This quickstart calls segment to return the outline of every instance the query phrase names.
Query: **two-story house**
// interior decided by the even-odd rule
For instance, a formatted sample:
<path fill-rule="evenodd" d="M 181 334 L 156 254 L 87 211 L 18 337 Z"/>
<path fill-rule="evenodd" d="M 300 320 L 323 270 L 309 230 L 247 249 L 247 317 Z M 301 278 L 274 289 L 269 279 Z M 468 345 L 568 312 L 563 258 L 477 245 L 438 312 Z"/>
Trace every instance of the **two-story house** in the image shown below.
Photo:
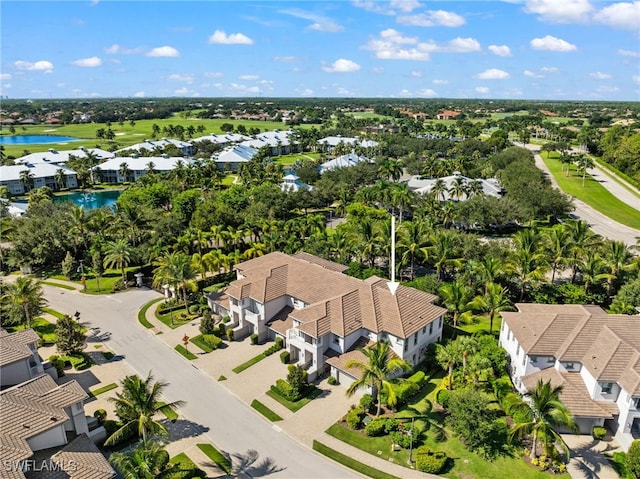
<path fill-rule="evenodd" d="M 33 329 L 25 329 L 12 334 L 1 328 L 0 329 L 0 388 L 4 388 L 18 384 L 43 374 L 44 368 L 38 353 L 37 344 L 40 338 Z"/>
<path fill-rule="evenodd" d="M 374 276 L 364 281 L 344 274 L 345 266 L 305 253 L 290 255 L 276 252 L 235 265 L 237 279 L 213 301 L 212 308 L 217 314 L 229 315 L 236 339 L 255 333 L 261 339 L 282 337 L 294 363 L 300 364 L 307 369 L 310 379 L 330 368 L 331 374 L 346 385 L 357 376 L 357 371 L 345 368 L 344 364 L 357 348 L 370 341 L 388 340 L 394 353 L 414 365 L 423 360 L 428 345 L 441 339 L 444 315 L 446 310 L 433 304 L 438 297 L 412 288 L 399 286 L 394 296 L 389 290 L 386 280 Z"/>
<path fill-rule="evenodd" d="M 507 351 L 510 362 L 510 373 L 516 389 L 522 393 L 534 388 L 539 379 L 563 386 L 561 398 L 573 414 L 582 433 L 590 433 L 593 426 L 604 426 L 608 428 L 622 447 L 627 450 L 632 441 L 640 438 L 640 321 L 638 316 L 610 315 L 596 305 L 565 305 L 517 304 L 518 312 L 501 312 L 503 319 L 499 343 Z"/>

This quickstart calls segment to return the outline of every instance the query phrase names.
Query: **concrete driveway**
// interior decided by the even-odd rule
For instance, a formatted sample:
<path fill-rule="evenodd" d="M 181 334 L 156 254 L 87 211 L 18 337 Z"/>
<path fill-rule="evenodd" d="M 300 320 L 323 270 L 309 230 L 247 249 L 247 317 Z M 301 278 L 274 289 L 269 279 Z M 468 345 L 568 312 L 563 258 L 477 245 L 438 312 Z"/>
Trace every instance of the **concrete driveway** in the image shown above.
<path fill-rule="evenodd" d="M 611 439 L 599 441 L 594 439 L 589 435 L 582 435 L 564 434 L 562 437 L 570 448 L 571 452 L 571 457 L 567 469 L 573 479 L 619 479 L 618 475 L 610 465 L 603 452 L 610 453 L 618 449 L 618 445 Z"/>

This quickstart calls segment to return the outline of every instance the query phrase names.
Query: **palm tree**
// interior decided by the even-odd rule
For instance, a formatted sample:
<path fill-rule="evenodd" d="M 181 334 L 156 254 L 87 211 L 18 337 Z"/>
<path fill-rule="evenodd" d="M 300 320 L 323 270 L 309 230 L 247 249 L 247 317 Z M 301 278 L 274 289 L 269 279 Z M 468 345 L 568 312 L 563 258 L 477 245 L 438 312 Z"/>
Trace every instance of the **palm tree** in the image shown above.
<path fill-rule="evenodd" d="M 166 253 L 153 263 L 156 267 L 153 272 L 154 276 L 154 285 L 159 286 L 166 284 L 174 286 L 179 286 L 182 291 L 185 307 L 188 311 L 188 298 L 187 289 L 194 291 L 198 288 L 193 282 L 197 275 L 197 272 L 192 264 L 191 257 L 182 252 L 178 252 Z"/>
<path fill-rule="evenodd" d="M 557 225 L 546 231 L 543 235 L 543 242 L 545 252 L 549 258 L 552 271 L 551 284 L 554 283 L 556 271 L 562 265 L 566 263 L 571 247 L 570 235 L 564 225 Z"/>
<path fill-rule="evenodd" d="M 576 160 L 577 167 L 579 172 L 582 172 L 582 185 L 584 188 L 587 170 L 595 166 L 594 160 L 589 156 L 585 154 L 581 153 L 577 155 Z"/>
<path fill-rule="evenodd" d="M 110 241 L 105 246 L 104 268 L 112 268 L 112 267 L 120 269 L 124 288 L 127 288 L 127 283 L 125 270 L 132 260 L 132 249 L 128 242 L 122 238 L 116 241 Z"/>
<path fill-rule="evenodd" d="M 606 263 L 605 261 L 598 252 L 597 252 L 586 257 L 584 262 L 580 265 L 581 275 L 581 279 L 584 284 L 584 291 L 587 293 L 591 285 L 606 279 L 610 279 L 610 274 L 606 272 Z"/>
<path fill-rule="evenodd" d="M 109 461 L 120 473 L 126 479 L 161 479 L 173 477 L 179 470 L 181 465 L 170 463 L 170 458 L 168 453 L 162 447 L 159 443 L 152 441 L 140 442 L 135 448 L 121 452 L 115 452 L 109 457 Z"/>
<path fill-rule="evenodd" d="M 572 268 L 572 278 L 571 282 L 575 283 L 580 264 L 585 256 L 586 257 L 599 242 L 598 238 L 591 230 L 588 223 L 583 220 L 569 220 L 565 225 L 569 232 L 571 245 L 568 263 Z"/>
<path fill-rule="evenodd" d="M 415 201 L 415 193 L 408 189 L 408 183 L 405 182 L 394 185 L 391 192 L 391 197 L 393 206 L 398 208 L 399 214 L 399 221 L 401 225 L 402 223 L 403 217 L 406 210 L 412 206 Z"/>
<path fill-rule="evenodd" d="M 444 193 L 447 191 L 446 184 L 442 178 L 438 178 L 433 184 L 433 185 L 430 191 L 436 198 L 437 199 L 441 199 L 439 200 L 444 201 Z"/>
<path fill-rule="evenodd" d="M 122 392 L 116 393 L 116 397 L 107 399 L 114 404 L 116 414 L 122 423 L 121 427 L 112 434 L 105 442 L 107 446 L 115 444 L 135 433 L 146 443 L 149 433 L 160 436 L 169 436 L 169 432 L 163 424 L 153 418 L 162 409 L 175 410 L 186 403 L 182 401 L 176 401 L 166 404 L 161 401 L 161 394 L 169 384 L 161 381 L 155 381 L 150 371 L 146 379 L 142 379 L 136 375 L 127 376 L 121 383 Z"/>
<path fill-rule="evenodd" d="M 526 422 L 513 424 L 509 437 L 519 437 L 533 433 L 533 438 L 531 452 L 531 459 L 536 457 L 537 442 L 539 437 L 544 441 L 547 448 L 551 448 L 555 442 L 560 443 L 568 459 L 570 455 L 569 448 L 556 429 L 561 426 L 577 432 L 578 427 L 572 415 L 560 398 L 563 386 L 552 386 L 550 380 L 545 383 L 540 378 L 535 389 L 525 395 L 528 401 L 514 401 L 508 408 L 509 415 L 518 412 L 529 414 L 530 420 Z"/>
<path fill-rule="evenodd" d="M 609 275 L 608 280 L 608 292 L 611 296 L 613 288 L 613 283 L 617 280 L 620 273 L 625 269 L 627 269 L 627 263 L 632 256 L 629 247 L 627 247 L 625 243 L 620 241 L 607 241 L 605 244 L 605 254 L 604 259 L 607 266 Z"/>
<path fill-rule="evenodd" d="M 448 370 L 448 383 L 447 387 L 449 390 L 453 389 L 452 385 L 453 377 L 453 372 L 455 365 L 461 361 L 462 357 L 462 351 L 459 344 L 455 341 L 450 341 L 445 345 L 441 344 L 437 344 L 436 349 L 436 360 L 442 368 Z"/>
<path fill-rule="evenodd" d="M 66 187 L 66 179 L 65 170 L 61 168 L 57 168 L 59 169 L 56 169 L 55 179 L 56 185 L 57 185 L 59 190 Z"/>
<path fill-rule="evenodd" d="M 443 304 L 453 316 L 453 327 L 456 328 L 460 315 L 469 310 L 469 302 L 473 292 L 470 288 L 457 279 L 454 283 L 447 283 L 440 288 L 439 291 Z"/>
<path fill-rule="evenodd" d="M 414 269 L 416 257 L 421 256 L 426 256 L 426 251 L 425 247 L 428 239 L 428 233 L 426 229 L 426 222 L 414 220 L 410 222 L 405 222 L 402 226 L 399 232 L 399 240 L 398 245 L 403 252 L 401 261 L 410 263 L 410 279 L 414 280 Z"/>
<path fill-rule="evenodd" d="M 150 161 L 145 165 L 147 170 L 147 174 L 151 175 L 155 173 L 155 163 L 152 161 Z"/>
<path fill-rule="evenodd" d="M 399 373 L 409 371 L 411 367 L 408 362 L 400 358 L 394 356 L 388 342 L 383 341 L 379 341 L 372 346 L 358 349 L 364 356 L 365 361 L 354 359 L 347 361 L 346 366 L 347 369 L 353 368 L 361 371 L 361 377 L 353 382 L 351 384 L 347 390 L 347 396 L 351 397 L 362 386 L 372 386 L 372 394 L 377 398 L 377 409 L 376 416 L 380 415 L 381 409 L 381 395 L 384 390 L 387 394 L 387 400 L 389 405 L 393 406 L 396 402 L 396 397 L 394 389 L 390 380 Z"/>
<path fill-rule="evenodd" d="M 130 169 L 127 163 L 123 162 L 119 165 L 119 169 L 118 174 L 123 178 L 123 182 L 127 182 L 130 171 Z"/>
<path fill-rule="evenodd" d="M 434 264 L 439 279 L 442 279 L 446 276 L 448 267 L 457 268 L 462 267 L 462 258 L 456 257 L 459 253 L 452 234 L 448 231 L 444 230 L 435 230 L 430 239 L 431 245 L 426 248 L 426 258 Z"/>
<path fill-rule="evenodd" d="M 482 296 L 476 296 L 471 302 L 472 309 L 480 310 L 489 314 L 490 322 L 490 327 L 489 334 L 492 334 L 493 323 L 495 318 L 499 312 L 512 310 L 513 306 L 509 298 L 509 293 L 507 289 L 495 283 L 488 283 L 485 288 L 485 294 Z"/>
<path fill-rule="evenodd" d="M 83 207 L 78 205 L 74 204 L 71 209 L 69 213 L 69 218 L 71 222 L 72 226 L 72 231 L 80 235 L 80 238 L 85 249 L 87 248 L 86 235 L 87 226 L 88 218 Z"/>
<path fill-rule="evenodd" d="M 449 195 L 457 201 L 459 201 L 464 194 L 465 196 L 466 190 L 466 186 L 464 178 L 460 176 L 456 176 L 454 181 L 449 189 L 448 188 Z"/>
<path fill-rule="evenodd" d="M 533 253 L 525 249 L 517 249 L 509 259 L 507 266 L 508 271 L 516 276 L 520 287 L 520 300 L 522 300 L 528 285 L 534 282 L 543 280 L 544 276 L 544 263 L 543 265 L 544 256 L 540 253 Z"/>
<path fill-rule="evenodd" d="M 23 169 L 25 170 L 21 170 L 19 174 L 19 178 L 23 186 L 25 192 L 29 191 L 33 187 L 34 175 L 29 169 Z"/>
<path fill-rule="evenodd" d="M 30 277 L 20 276 L 13 283 L 6 285 L 6 291 L 2 299 L 4 300 L 16 310 L 16 316 L 20 318 L 19 323 L 24 323 L 27 328 L 31 327 L 31 318 L 39 315 L 46 304 L 46 300 L 44 299 L 41 285 Z"/>
<path fill-rule="evenodd" d="M 454 341 L 457 343 L 461 353 L 463 370 L 462 368 L 463 377 L 465 376 L 468 358 L 477 352 L 479 348 L 479 344 L 477 338 L 472 336 L 460 336 Z"/>

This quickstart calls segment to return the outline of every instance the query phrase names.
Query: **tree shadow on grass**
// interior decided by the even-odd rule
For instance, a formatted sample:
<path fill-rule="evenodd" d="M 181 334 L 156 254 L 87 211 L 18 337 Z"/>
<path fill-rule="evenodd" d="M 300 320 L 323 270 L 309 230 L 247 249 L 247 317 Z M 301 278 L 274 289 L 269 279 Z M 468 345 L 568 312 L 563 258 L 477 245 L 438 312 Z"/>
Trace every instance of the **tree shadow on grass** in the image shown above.
<path fill-rule="evenodd" d="M 231 465 L 231 473 L 220 477 L 223 478 L 252 478 L 263 477 L 280 472 L 287 468 L 278 466 L 271 458 L 267 457 L 258 462 L 259 458 L 259 452 L 253 449 L 249 449 L 244 453 L 236 453 L 230 454 L 220 450 L 221 454 L 226 457 Z M 221 467 L 213 462 L 208 462 L 204 464 L 208 467 L 216 468 L 222 471 Z"/>
<path fill-rule="evenodd" d="M 178 419 L 173 422 L 169 419 L 160 421 L 167 429 L 169 431 L 171 440 L 174 441 L 189 437 L 197 437 L 209 431 L 209 428 L 185 419 Z"/>

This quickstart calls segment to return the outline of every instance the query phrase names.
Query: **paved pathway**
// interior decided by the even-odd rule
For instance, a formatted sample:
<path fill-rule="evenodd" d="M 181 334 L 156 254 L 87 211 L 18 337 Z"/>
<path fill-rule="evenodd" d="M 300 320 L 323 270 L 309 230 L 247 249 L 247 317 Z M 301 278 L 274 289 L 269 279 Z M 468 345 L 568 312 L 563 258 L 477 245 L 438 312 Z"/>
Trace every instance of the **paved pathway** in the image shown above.
<path fill-rule="evenodd" d="M 608 190 L 621 201 L 638 210 L 640 215 L 640 192 L 625 180 L 614 173 L 604 168 L 597 163 L 595 163 L 595 167 L 586 171 L 597 181 L 598 181 Z"/>
<path fill-rule="evenodd" d="M 568 465 L 567 470 L 573 479 L 619 479 L 618 475 L 603 455 L 604 452 L 612 452 L 618 448 L 617 444 L 612 440 L 602 441 L 595 440 L 589 435 L 581 435 L 563 434 L 563 438 L 571 450 L 572 456 Z"/>

